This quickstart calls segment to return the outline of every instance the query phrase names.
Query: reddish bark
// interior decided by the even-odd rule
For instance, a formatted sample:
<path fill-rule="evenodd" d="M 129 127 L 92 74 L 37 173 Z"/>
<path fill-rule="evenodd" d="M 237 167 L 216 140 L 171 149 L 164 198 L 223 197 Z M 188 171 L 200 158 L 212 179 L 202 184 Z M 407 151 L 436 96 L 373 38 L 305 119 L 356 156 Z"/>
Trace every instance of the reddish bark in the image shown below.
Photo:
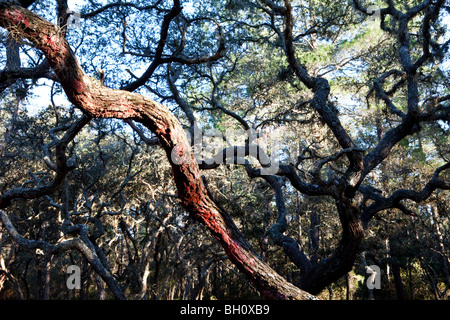
<path fill-rule="evenodd" d="M 256 255 L 226 212 L 221 211 L 210 198 L 202 182 L 198 166 L 195 160 L 186 136 L 180 124 L 167 108 L 156 102 L 143 96 L 125 91 L 108 89 L 84 74 L 62 33 L 52 24 L 24 8 L 7 4 L 0 4 L 0 26 L 8 29 L 13 36 L 26 38 L 45 54 L 48 61 L 58 78 L 69 100 L 76 106 L 93 117 L 106 118 L 131 119 L 140 122 L 154 132 L 158 137 L 164 149 L 171 164 L 181 203 L 190 214 L 192 218 L 204 224 L 223 247 L 231 261 L 245 274 L 265 297 L 273 299 L 314 299 L 314 297 L 291 284 L 278 274 Z M 173 155 L 177 156 L 183 161 L 173 161 Z"/>

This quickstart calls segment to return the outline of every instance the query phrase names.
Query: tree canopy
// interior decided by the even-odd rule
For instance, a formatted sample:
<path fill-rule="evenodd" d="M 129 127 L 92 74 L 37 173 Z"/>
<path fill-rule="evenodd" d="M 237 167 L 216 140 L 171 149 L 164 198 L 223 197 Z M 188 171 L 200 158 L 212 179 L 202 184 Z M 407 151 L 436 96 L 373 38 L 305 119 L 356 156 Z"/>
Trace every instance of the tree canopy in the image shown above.
<path fill-rule="evenodd" d="M 6 299 L 235 299 L 252 298 L 289 299 L 446 299 L 450 296 L 449 221 L 450 159 L 449 0 L 414 1 L 216 0 L 140 0 L 112 1 L 88 0 L 73 4 L 66 1 L 4 0 L 0 2 L 0 233 L 0 297 Z M 67 289 L 67 268 L 73 264 L 81 268 L 81 289 Z M 366 285 L 370 265 L 382 269 L 381 290 Z"/>

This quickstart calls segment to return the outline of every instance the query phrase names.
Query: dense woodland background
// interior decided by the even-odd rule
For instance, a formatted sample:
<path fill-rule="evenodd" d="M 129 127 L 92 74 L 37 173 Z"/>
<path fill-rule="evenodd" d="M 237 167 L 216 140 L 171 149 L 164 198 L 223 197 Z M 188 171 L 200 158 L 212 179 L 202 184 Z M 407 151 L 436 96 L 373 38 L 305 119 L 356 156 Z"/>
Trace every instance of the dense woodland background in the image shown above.
<path fill-rule="evenodd" d="M 85 73 L 102 86 L 133 91 L 165 104 L 188 132 L 197 124 L 205 137 L 202 155 L 208 158 L 230 145 L 213 135 L 252 128 L 262 136 L 276 136 L 283 146 L 272 158 L 296 170 L 296 178 L 329 191 L 346 177 L 353 152 L 368 154 L 411 114 L 413 84 L 417 84 L 416 126 L 393 143 L 387 154 L 365 177 L 354 196 L 362 213 L 374 203 L 382 204 L 369 218 L 350 269 L 313 294 L 323 299 L 450 299 L 450 203 L 449 190 L 450 133 L 449 29 L 450 2 L 446 1 L 333 1 L 303 0 L 279 1 L 224 0 L 180 1 L 20 1 L 23 6 L 60 27 Z M 227 258 L 226 252 L 205 226 L 193 220 L 180 203 L 171 166 L 158 140 L 143 124 L 129 120 L 84 118 L 83 113 L 66 99 L 59 79 L 48 65 L 42 51 L 28 40 L 19 38 L 10 29 L 0 29 L 0 187 L 3 217 L 0 226 L 0 299 L 111 299 L 115 297 L 99 270 L 107 270 L 127 299 L 262 299 L 257 287 Z M 302 268 L 289 257 L 286 244 L 275 233 L 273 226 L 286 226 L 280 233 L 292 239 L 313 267 L 333 255 L 339 246 L 344 224 L 333 193 L 314 194 L 286 174 L 258 175 L 259 160 L 248 156 L 246 164 L 199 165 L 211 198 L 228 213 L 257 254 L 286 280 L 301 287 Z M 314 105 L 315 93 L 298 71 L 307 70 L 310 77 L 327 79 L 331 89 L 326 102 L 358 148 L 344 148 L 330 121 Z M 67 266 L 79 265 L 82 272 L 81 290 L 67 290 Z M 368 290 L 366 266 L 375 264 L 381 267 L 381 289 Z M 413 78 L 402 59 L 402 32 L 407 29 L 409 58 L 417 63 Z M 290 58 L 287 8 L 291 6 L 295 21 L 291 37 L 300 69 Z M 78 236 L 90 249 L 69 248 L 61 251 L 50 246 Z M 54 183 L 62 153 L 68 171 L 62 182 Z M 405 26 L 391 8 L 406 13 L 414 11 Z M 39 196 L 29 195 L 23 190 L 40 190 Z M 364 13 L 368 5 L 373 5 L 374 15 Z M 91 249 L 99 259 L 95 261 L 87 257 Z M 178 3 L 182 11 L 173 11 Z M 5 228 L 8 220 L 14 228 Z"/>

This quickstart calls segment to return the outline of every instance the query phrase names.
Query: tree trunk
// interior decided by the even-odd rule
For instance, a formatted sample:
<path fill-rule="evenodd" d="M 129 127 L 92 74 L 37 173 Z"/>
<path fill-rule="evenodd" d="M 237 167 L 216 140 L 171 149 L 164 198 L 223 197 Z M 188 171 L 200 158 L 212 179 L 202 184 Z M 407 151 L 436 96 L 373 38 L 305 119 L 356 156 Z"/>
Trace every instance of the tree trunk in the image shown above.
<path fill-rule="evenodd" d="M 310 227 L 309 231 L 310 249 L 311 254 L 310 252 L 311 257 L 310 260 L 313 265 L 316 265 L 318 260 L 318 254 L 319 244 L 320 234 L 319 230 L 320 226 L 320 216 L 316 211 L 312 211 L 310 215 Z"/>
<path fill-rule="evenodd" d="M 43 266 L 44 272 L 44 283 L 43 300 L 49 300 L 50 298 L 50 293 L 51 273 L 51 262 L 53 257 L 51 256 L 46 256 L 44 259 L 44 268 Z"/>
<path fill-rule="evenodd" d="M 329 284 L 334 282 L 343 276 L 351 270 L 357 255 L 359 246 L 364 236 L 364 232 L 360 218 L 360 212 L 358 208 L 349 201 L 337 201 L 336 205 L 338 209 L 340 220 L 343 230 L 340 242 L 334 253 L 330 258 L 321 260 L 301 277 L 299 287 L 308 292 L 314 294 L 318 294 Z"/>
<path fill-rule="evenodd" d="M 450 288 L 450 273 L 448 256 L 447 251 L 444 244 L 445 239 L 440 227 L 440 222 L 439 211 L 436 203 L 431 204 L 431 212 L 433 216 L 433 225 L 436 236 L 437 234 L 439 256 L 442 264 L 442 270 L 444 277 L 444 282 L 447 288 L 439 295 L 445 298 L 449 294 Z"/>
<path fill-rule="evenodd" d="M 392 274 L 393 274 L 396 291 L 398 301 L 399 300 L 406 300 L 406 296 L 402 279 L 401 274 L 401 266 L 399 262 L 399 258 L 398 253 L 400 245 L 399 240 L 391 237 L 389 240 L 390 251 L 390 255 L 392 260 Z"/>

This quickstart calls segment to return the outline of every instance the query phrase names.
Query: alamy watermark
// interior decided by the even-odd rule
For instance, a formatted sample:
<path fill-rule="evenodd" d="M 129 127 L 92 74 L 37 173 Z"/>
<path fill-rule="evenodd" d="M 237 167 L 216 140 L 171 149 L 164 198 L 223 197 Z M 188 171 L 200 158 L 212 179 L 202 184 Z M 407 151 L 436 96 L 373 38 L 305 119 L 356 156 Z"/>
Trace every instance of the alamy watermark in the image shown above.
<path fill-rule="evenodd" d="M 71 28 L 76 28 L 80 27 L 81 23 L 81 14 L 82 13 L 69 10 L 68 9 L 67 13 L 69 16 L 67 22 L 67 26 Z"/>
<path fill-rule="evenodd" d="M 381 15 L 381 11 L 380 7 L 373 5 L 371 5 L 367 7 L 366 12 L 369 16 L 369 20 L 371 20 L 373 21 L 377 19 L 380 19 Z"/>
<path fill-rule="evenodd" d="M 381 270 L 379 266 L 375 265 L 369 265 L 371 266 L 366 266 L 366 274 L 368 274 L 368 279 L 367 277 L 366 284 L 367 288 L 371 290 L 376 289 L 381 289 Z"/>
<path fill-rule="evenodd" d="M 77 289 L 81 289 L 81 271 L 79 266 L 75 265 L 71 265 L 67 267 L 66 272 L 66 273 L 71 275 L 66 279 L 66 285 L 69 290 Z"/>

